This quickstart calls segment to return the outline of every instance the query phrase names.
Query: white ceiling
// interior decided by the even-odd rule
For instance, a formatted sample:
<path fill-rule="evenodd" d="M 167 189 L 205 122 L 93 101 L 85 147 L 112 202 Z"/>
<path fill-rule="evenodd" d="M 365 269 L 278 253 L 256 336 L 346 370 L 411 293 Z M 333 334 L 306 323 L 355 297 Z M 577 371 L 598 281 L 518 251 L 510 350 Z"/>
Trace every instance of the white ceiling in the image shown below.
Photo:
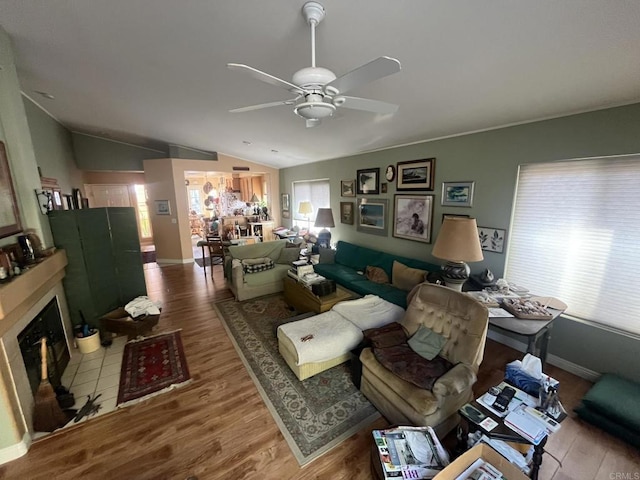
<path fill-rule="evenodd" d="M 225 68 L 228 62 L 244 63 L 289 81 L 296 70 L 310 65 L 310 31 L 300 12 L 305 0 L 90 0 L 0 0 L 0 24 L 12 37 L 22 90 L 70 129 L 137 144 L 171 143 L 209 151 L 216 151 L 276 167 L 283 167 L 423 140 L 640 101 L 640 1 L 582 0 L 323 0 L 328 15 L 317 28 L 317 63 L 341 75 L 383 54 L 401 61 L 402 71 L 348 93 L 400 105 L 400 110 L 390 118 L 342 108 L 339 116 L 309 130 L 288 105 L 233 115 L 228 109 L 290 98 L 286 91 Z M 44 91 L 56 96 L 50 101 L 33 92 Z"/>

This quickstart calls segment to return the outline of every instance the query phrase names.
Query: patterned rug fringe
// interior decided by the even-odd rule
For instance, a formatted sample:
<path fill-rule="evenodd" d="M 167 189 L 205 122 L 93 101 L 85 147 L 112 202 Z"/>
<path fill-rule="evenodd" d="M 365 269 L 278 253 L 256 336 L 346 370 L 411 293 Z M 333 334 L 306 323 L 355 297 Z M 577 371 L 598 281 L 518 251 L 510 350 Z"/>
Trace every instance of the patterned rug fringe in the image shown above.
<path fill-rule="evenodd" d="M 142 336 L 140 335 L 133 339 L 126 342 L 128 344 L 140 342 L 146 340 L 165 335 L 169 335 L 183 330 L 181 328 L 175 330 L 163 332 L 148 336 Z"/>
<path fill-rule="evenodd" d="M 193 382 L 192 377 L 184 382 L 173 384 L 161 390 L 152 393 L 142 397 L 119 404 L 115 407 L 118 409 L 131 406 L 148 400 L 153 397 L 163 394 L 175 389 L 180 388 L 189 384 Z"/>

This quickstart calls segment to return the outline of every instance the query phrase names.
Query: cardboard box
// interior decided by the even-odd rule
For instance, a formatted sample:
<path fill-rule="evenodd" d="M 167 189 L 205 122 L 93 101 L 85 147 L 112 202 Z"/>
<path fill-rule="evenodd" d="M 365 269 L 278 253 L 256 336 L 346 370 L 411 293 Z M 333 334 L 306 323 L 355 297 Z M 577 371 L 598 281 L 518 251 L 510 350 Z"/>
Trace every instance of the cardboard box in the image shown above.
<path fill-rule="evenodd" d="M 434 477 L 434 480 L 455 480 L 467 468 L 475 461 L 480 458 L 489 463 L 502 472 L 502 473 L 507 480 L 528 480 L 528 477 L 514 465 L 497 452 L 487 445 L 481 443 L 469 450 L 459 457 Z"/>

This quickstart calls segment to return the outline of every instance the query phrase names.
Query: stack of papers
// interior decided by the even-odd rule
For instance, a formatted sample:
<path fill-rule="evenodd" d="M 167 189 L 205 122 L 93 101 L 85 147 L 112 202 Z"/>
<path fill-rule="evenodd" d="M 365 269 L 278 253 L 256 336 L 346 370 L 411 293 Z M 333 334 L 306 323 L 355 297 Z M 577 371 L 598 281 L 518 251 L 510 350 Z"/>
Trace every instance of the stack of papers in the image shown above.
<path fill-rule="evenodd" d="M 541 421 L 532 415 L 526 412 L 526 407 L 521 406 L 508 414 L 504 420 L 504 424 L 524 438 L 537 446 L 547 435 L 546 425 Z"/>

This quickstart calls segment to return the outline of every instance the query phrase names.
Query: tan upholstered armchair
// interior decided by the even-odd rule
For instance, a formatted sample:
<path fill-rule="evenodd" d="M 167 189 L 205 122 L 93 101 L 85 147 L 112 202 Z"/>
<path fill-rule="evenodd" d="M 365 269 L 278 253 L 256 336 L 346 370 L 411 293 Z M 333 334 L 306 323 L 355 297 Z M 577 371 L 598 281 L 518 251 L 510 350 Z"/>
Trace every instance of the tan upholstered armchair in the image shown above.
<path fill-rule="evenodd" d="M 478 369 L 482 360 L 488 325 L 488 309 L 467 295 L 438 285 L 424 283 L 417 286 L 410 294 L 407 311 L 401 323 L 409 337 L 414 334 L 422 324 L 448 339 L 439 354 L 452 363 L 453 367 L 437 380 L 431 390 L 422 389 L 400 378 L 378 362 L 371 347 L 364 349 L 360 357 L 362 369 L 361 391 L 392 424 L 432 426 L 438 435 L 444 436 L 460 421 L 456 411 L 473 397 L 472 386 L 476 382 Z"/>

